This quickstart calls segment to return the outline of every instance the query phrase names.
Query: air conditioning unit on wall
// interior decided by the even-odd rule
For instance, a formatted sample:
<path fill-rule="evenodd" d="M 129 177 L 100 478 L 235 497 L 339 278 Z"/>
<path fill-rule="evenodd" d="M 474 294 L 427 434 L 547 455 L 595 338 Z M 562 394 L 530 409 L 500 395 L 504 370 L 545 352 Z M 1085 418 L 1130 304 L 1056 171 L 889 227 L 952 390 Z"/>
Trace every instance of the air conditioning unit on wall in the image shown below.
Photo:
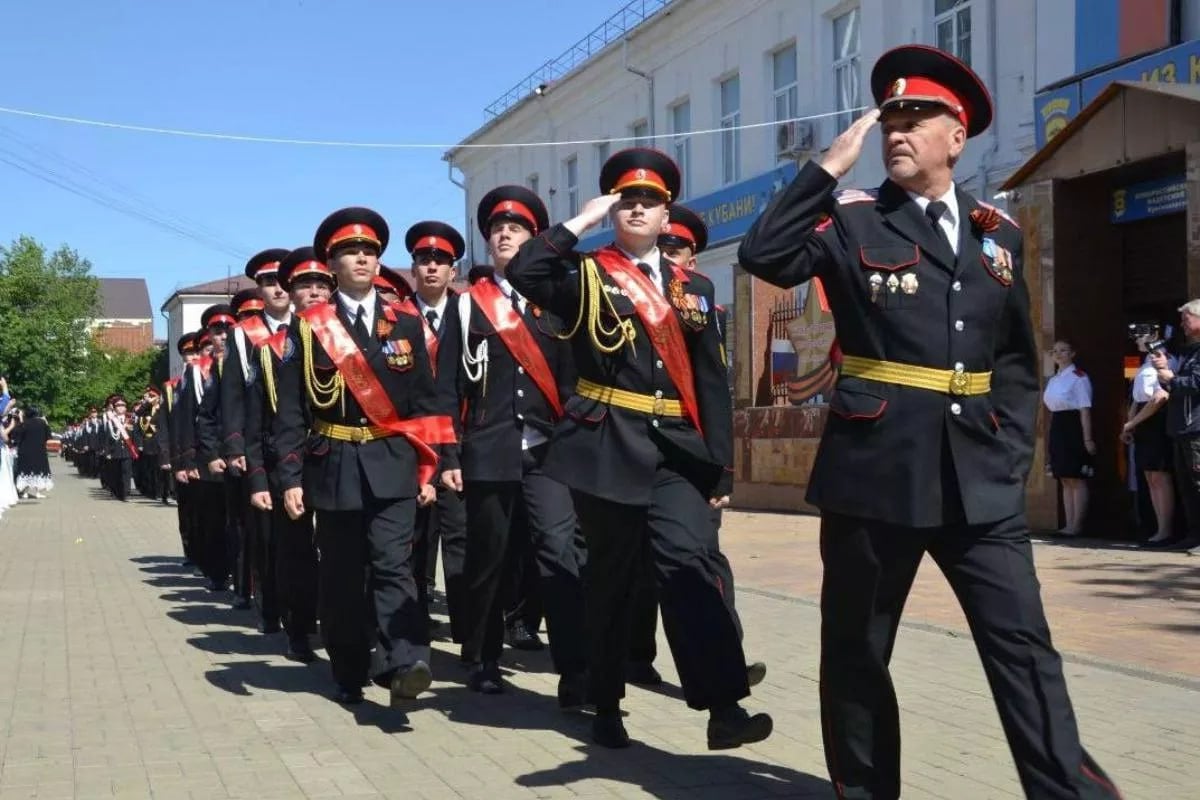
<path fill-rule="evenodd" d="M 782 122 L 776 128 L 776 147 L 777 157 L 781 159 L 800 158 L 813 152 L 816 146 L 816 127 L 814 121 L 809 120 Z"/>

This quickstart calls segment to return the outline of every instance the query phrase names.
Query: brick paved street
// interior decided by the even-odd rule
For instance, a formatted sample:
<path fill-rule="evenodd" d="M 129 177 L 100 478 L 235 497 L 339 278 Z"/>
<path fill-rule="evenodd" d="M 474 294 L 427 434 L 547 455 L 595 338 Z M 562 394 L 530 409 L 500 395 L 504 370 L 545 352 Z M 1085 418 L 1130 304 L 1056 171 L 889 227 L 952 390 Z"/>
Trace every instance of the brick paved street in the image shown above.
<path fill-rule="evenodd" d="M 624 753 L 599 750 L 588 745 L 589 718 L 557 712 L 548 656 L 535 654 L 510 676 L 512 691 L 499 698 L 481 698 L 466 691 L 451 647 L 439 645 L 434 690 L 404 712 L 386 709 L 386 692 L 371 688 L 365 705 L 349 711 L 327 700 L 328 665 L 299 666 L 282 659 L 283 637 L 257 634 L 252 612 L 235 612 L 180 566 L 174 510 L 140 501 L 117 504 L 55 462 L 59 482 L 51 499 L 10 509 L 0 521 L 0 720 L 0 798 L 300 798 L 304 797 L 485 798 L 647 797 L 688 800 L 833 796 L 826 782 L 816 712 L 818 560 L 813 519 L 773 515 L 729 514 L 723 537 L 739 579 L 739 606 L 747 623 L 747 652 L 770 663 L 770 674 L 749 705 L 774 712 L 777 733 L 763 744 L 719 755 L 704 751 L 704 716 L 687 709 L 674 691 L 629 690 L 627 724 L 638 745 Z M 1200 560 L 1179 555 L 1078 547 L 1038 546 L 1047 599 L 1087 745 L 1132 799 L 1200 797 L 1200 669 L 1195 662 Z M 904 716 L 906 798 L 1019 798 L 1019 790 L 972 644 L 960 634 L 962 619 L 936 571 L 922 570 L 897 648 L 893 668 Z M 674 680 L 664 646 L 658 666 Z"/>

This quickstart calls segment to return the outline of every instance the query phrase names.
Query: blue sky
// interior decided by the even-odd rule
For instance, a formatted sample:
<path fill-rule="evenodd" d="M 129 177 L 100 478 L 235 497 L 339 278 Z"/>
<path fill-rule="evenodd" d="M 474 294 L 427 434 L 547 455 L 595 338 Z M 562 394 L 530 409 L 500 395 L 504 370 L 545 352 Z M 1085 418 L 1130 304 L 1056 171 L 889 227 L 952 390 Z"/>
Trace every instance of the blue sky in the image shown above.
<path fill-rule="evenodd" d="M 484 106 L 621 7 L 623 0 L 588 5 L 572 0 L 523 2 L 367 0 L 42 0 L 0 4 L 0 106 L 146 126 L 288 138 L 351 141 L 457 142 L 485 121 Z M 52 249 L 65 243 L 90 259 L 98 276 L 147 278 L 159 336 L 165 329 L 157 308 L 175 288 L 241 271 L 246 257 L 263 248 L 309 245 L 316 225 L 328 212 L 346 205 L 372 206 L 388 219 L 395 239 L 418 219 L 440 218 L 462 226 L 462 194 L 449 182 L 441 151 L 339 149 L 199 140 L 87 127 L 0 114 L 0 242 L 28 233 Z M 44 178 L 102 194 L 182 226 L 203 241 L 172 233 L 49 184 Z M 41 180 L 19 170 L 12 162 L 41 173 Z"/>

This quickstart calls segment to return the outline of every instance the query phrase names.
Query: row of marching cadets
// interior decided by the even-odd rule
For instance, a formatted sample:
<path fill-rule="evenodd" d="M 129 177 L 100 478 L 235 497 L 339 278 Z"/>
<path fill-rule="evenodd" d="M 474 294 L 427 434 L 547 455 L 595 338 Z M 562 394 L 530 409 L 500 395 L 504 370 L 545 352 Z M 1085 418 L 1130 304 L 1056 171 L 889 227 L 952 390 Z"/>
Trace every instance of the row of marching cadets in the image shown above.
<path fill-rule="evenodd" d="M 157 388 L 149 386 L 135 406 L 131 407 L 122 394 L 111 394 L 105 401 L 102 411 L 95 406 L 88 407 L 87 412 L 77 423 L 67 426 L 62 443 L 64 459 L 73 464 L 81 476 L 98 479 L 102 487 L 118 500 L 127 501 L 133 488 L 147 498 L 167 502 L 171 491 L 168 477 L 161 469 L 160 456 L 161 448 L 158 427 L 162 420 L 159 412 L 161 396 Z"/>
<path fill-rule="evenodd" d="M 745 663 L 729 564 L 718 548 L 719 515 L 731 488 L 732 441 L 722 322 L 710 280 L 692 270 L 707 233 L 696 215 L 668 203 L 679 191 L 679 170 L 662 152 L 635 148 L 614 155 L 603 171 L 595 223 L 612 207 L 617 243 L 594 254 L 574 254 L 572 230 L 551 224 L 542 201 L 523 187 L 501 186 L 481 200 L 478 217 L 492 262 L 469 271 L 469 289 L 456 295 L 448 287 L 466 248 L 461 233 L 441 221 L 418 222 L 405 233 L 412 282 L 379 262 L 391 238 L 386 220 L 369 208 L 342 208 L 320 224 L 311 247 L 262 251 L 246 265 L 258 286 L 204 312 L 201 331 L 178 342 L 186 369 L 164 388 L 163 423 L 169 434 L 162 458 L 174 480 L 184 554 L 219 592 L 233 587 L 237 607 L 258 607 L 263 632 L 285 631 L 289 659 L 316 661 L 311 635 L 319 628 L 339 703 L 358 704 L 371 682 L 388 690 L 392 705 L 416 698 L 431 686 L 430 568 L 440 550 L 451 639 L 461 647 L 462 681 L 483 696 L 505 692 L 500 662 L 509 619 L 543 612 L 563 710 L 595 705 L 594 739 L 611 748 L 629 744 L 619 708 L 626 682 L 657 684 L 655 640 L 659 609 L 689 706 L 709 711 L 708 745 L 717 750 L 761 740 L 772 732 L 770 716 L 745 712 L 739 703 L 765 675 L 765 665 Z"/>

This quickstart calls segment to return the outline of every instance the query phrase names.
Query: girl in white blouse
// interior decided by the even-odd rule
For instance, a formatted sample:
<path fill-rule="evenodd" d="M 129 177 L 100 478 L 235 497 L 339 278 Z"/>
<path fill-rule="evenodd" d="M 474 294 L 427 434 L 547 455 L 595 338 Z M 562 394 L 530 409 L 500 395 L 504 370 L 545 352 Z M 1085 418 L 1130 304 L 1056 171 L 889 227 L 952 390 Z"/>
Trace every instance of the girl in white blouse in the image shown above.
<path fill-rule="evenodd" d="M 1088 504 L 1088 480 L 1093 474 L 1092 460 L 1096 451 L 1092 429 L 1092 385 L 1086 374 L 1074 365 L 1075 352 L 1070 343 L 1060 339 L 1053 345 L 1052 356 L 1059 370 L 1048 381 L 1043 394 L 1043 400 L 1051 415 L 1048 442 L 1050 472 L 1060 482 L 1066 523 L 1059 533 L 1068 536 L 1078 535 L 1082 528 Z"/>
<path fill-rule="evenodd" d="M 1136 339 L 1139 350 L 1148 355 L 1133 381 L 1131 389 L 1132 400 L 1128 412 L 1128 420 L 1122 428 L 1122 442 L 1133 443 L 1135 467 L 1144 473 L 1157 524 L 1157 533 L 1144 543 L 1148 546 L 1161 546 L 1172 540 L 1175 499 L 1171 470 L 1172 456 L 1172 444 L 1167 434 L 1165 405 L 1170 395 L 1161 387 L 1156 369 L 1150 362 L 1146 344 L 1158 338 L 1158 331 Z M 1173 371 L 1177 366 L 1177 359 L 1168 355 L 1168 363 Z"/>

